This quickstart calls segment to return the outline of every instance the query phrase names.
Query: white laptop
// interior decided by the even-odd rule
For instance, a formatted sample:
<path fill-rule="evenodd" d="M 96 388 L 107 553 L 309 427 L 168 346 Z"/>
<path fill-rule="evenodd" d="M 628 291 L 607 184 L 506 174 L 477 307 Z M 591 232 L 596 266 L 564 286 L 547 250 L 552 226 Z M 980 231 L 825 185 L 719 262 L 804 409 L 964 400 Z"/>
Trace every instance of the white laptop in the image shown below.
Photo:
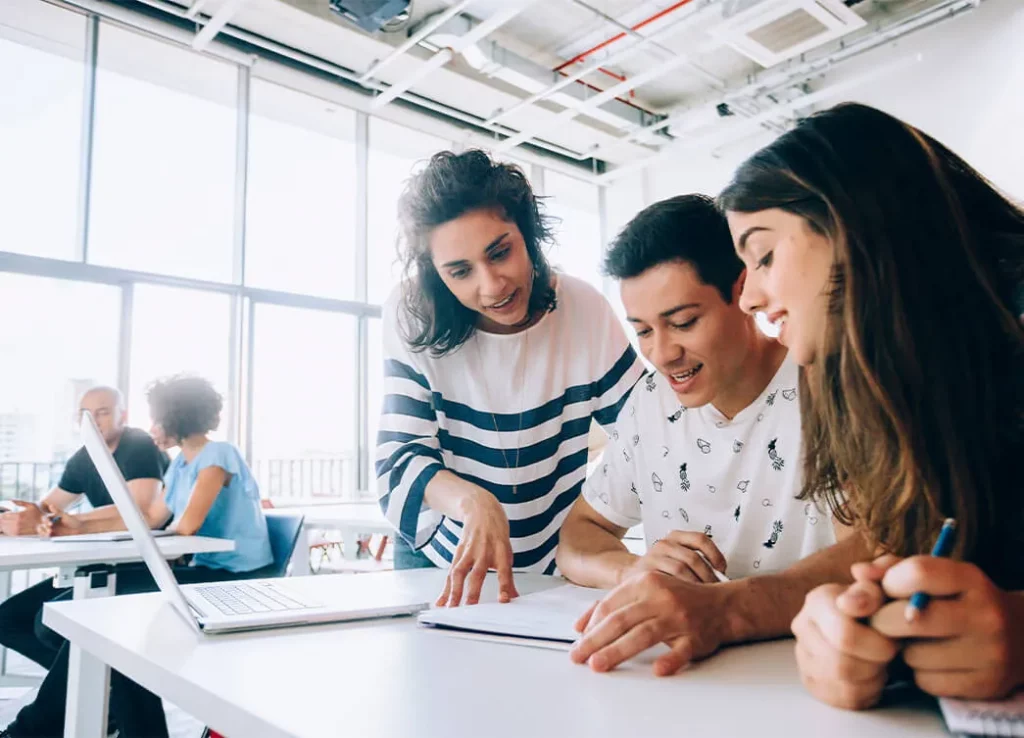
<path fill-rule="evenodd" d="M 276 579 L 242 580 L 209 584 L 178 585 L 107 446 L 89 413 L 82 412 L 82 433 L 84 444 L 123 520 L 160 590 L 179 614 L 198 631 L 209 634 L 416 614 L 430 606 L 430 602 L 393 577 L 368 574 L 338 577 L 344 584 L 334 586 L 300 587 L 294 585 L 302 580 L 326 583 L 324 578 L 300 578 L 288 584 Z M 316 601 L 300 589 L 315 590 L 324 600 Z"/>
<path fill-rule="evenodd" d="M 76 543 L 93 542 L 115 542 L 132 540 L 133 536 L 129 531 L 113 531 L 109 532 L 84 534 L 73 534 L 61 536 L 57 536 L 47 539 L 56 542 Z M 151 530 L 151 534 L 155 537 L 164 537 L 176 535 L 175 531 L 167 530 Z"/>

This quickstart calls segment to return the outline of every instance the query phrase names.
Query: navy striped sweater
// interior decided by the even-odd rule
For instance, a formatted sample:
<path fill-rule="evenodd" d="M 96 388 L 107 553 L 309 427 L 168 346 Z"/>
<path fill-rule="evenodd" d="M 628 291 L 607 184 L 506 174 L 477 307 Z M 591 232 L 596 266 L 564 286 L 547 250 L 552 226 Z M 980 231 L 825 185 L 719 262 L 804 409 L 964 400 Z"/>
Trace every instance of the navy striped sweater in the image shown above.
<path fill-rule="evenodd" d="M 553 573 L 559 529 L 581 489 L 586 470 L 588 432 L 593 419 L 609 430 L 644 368 L 609 304 L 593 287 L 574 277 L 560 273 L 557 287 L 558 307 L 526 331 L 508 336 L 476 332 L 461 348 L 441 358 L 410 352 L 398 327 L 398 293 L 393 294 L 384 307 L 384 395 L 377 439 L 376 472 L 380 504 L 387 519 L 404 539 L 442 568 L 450 563 L 461 536 L 462 524 L 430 509 L 424 502 L 424 489 L 438 471 L 446 469 L 490 491 L 502 505 L 509 520 L 514 569 Z"/>

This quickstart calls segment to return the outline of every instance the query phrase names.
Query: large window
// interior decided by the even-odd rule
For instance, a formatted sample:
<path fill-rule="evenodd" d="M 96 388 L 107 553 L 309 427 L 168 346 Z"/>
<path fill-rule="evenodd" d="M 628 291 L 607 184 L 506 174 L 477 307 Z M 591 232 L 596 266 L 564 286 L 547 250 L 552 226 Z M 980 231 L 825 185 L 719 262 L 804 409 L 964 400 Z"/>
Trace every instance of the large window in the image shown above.
<path fill-rule="evenodd" d="M 146 398 L 147 387 L 155 380 L 178 374 L 197 375 L 209 380 L 223 396 L 225 404 L 221 425 L 212 437 L 223 440 L 229 435 L 224 424 L 229 416 L 230 296 L 194 290 L 139 284 L 134 286 L 132 305 L 131 359 L 129 409 L 129 422 L 133 425 L 148 430 L 152 423 Z"/>
<path fill-rule="evenodd" d="M 66 12 L 33 0 L 5 0 L 0 16 L 0 204 L 0 246 L 2 250 L 70 260 L 76 256 L 77 214 L 84 79 L 85 19 L 80 15 Z"/>
<path fill-rule="evenodd" d="M 130 29 L 132 8 L 115 24 L 41 0 L 0 0 L 0 315 L 8 316 L 0 343 L 0 496 L 40 494 L 54 482 L 64 461 L 79 445 L 73 413 L 78 395 L 93 383 L 116 384 L 126 390 L 130 424 L 146 429 L 152 425 L 145 393 L 154 380 L 181 373 L 207 377 L 224 396 L 222 424 L 213 437 L 237 441 L 246 453 L 266 497 L 349 497 L 374 486 L 373 461 L 383 386 L 379 308 L 402 277 L 396 258 L 398 200 L 410 177 L 437 151 L 461 148 L 447 138 L 368 116 L 339 105 L 324 75 L 302 79 L 303 70 L 268 57 L 246 69 L 247 58 L 215 43 L 202 53 L 160 36 L 159 19 L 147 18 L 145 33 Z M 551 261 L 601 288 L 599 189 L 588 182 L 500 155 L 496 159 L 519 164 L 529 176 L 545 173 L 548 209 L 561 219 Z M 624 183 L 606 222 L 613 228 L 636 211 L 638 189 Z M 366 202 L 365 229 L 357 205 Z"/>
<path fill-rule="evenodd" d="M 96 96 L 89 258 L 94 263 L 152 272 L 226 282 L 232 280 L 236 137 L 237 67 L 104 23 L 100 28 Z"/>
<path fill-rule="evenodd" d="M 546 206 L 549 213 L 561 220 L 555 225 L 556 243 L 551 252 L 551 261 L 568 273 L 587 281 L 603 293 L 603 281 L 600 271 L 600 262 L 603 251 L 601 240 L 600 218 L 597 186 L 548 169 L 545 173 L 545 184 Z"/>
<path fill-rule="evenodd" d="M 80 445 L 76 419 L 78 397 L 94 384 L 116 384 L 121 292 L 115 287 L 4 273 L 0 273 L 0 315 L 8 316 L 0 335 L 0 452 L 0 497 L 36 497 L 57 481 L 58 468 Z"/>
<path fill-rule="evenodd" d="M 369 130 L 368 191 L 368 302 L 381 304 L 400 279 L 401 271 L 396 261 L 397 221 L 397 202 L 406 182 L 417 166 L 438 151 L 451 148 L 450 142 L 372 117 Z"/>
<path fill-rule="evenodd" d="M 338 105 L 259 80 L 251 81 L 251 102 L 246 243 L 246 282 L 250 285 L 299 293 L 351 299 L 355 293 L 355 202 L 356 198 L 354 133 L 356 115 Z"/>
<path fill-rule="evenodd" d="M 643 175 L 638 172 L 614 181 L 606 187 L 605 206 L 606 237 L 609 244 L 628 223 L 635 216 L 645 207 L 643 187 Z"/>
<path fill-rule="evenodd" d="M 357 413 L 356 318 L 348 315 L 258 303 L 253 326 L 256 345 L 253 364 L 253 464 L 264 496 L 306 497 L 325 496 L 355 497 L 357 466 Z"/>

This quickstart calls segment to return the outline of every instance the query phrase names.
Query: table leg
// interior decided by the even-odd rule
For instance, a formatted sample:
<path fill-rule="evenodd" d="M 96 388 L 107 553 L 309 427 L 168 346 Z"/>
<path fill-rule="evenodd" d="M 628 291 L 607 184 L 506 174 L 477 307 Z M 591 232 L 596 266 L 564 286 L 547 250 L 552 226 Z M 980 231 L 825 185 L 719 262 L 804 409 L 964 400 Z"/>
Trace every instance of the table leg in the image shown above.
<path fill-rule="evenodd" d="M 305 576 L 311 574 L 310 559 L 310 537 L 309 533 L 310 529 L 307 525 L 303 525 L 300 531 L 291 560 L 290 576 Z"/>
<path fill-rule="evenodd" d="M 68 686 L 64 738 L 105 738 L 107 725 L 110 678 L 110 670 L 107 664 L 76 646 L 70 644 Z M 86 567 L 76 572 L 73 598 L 80 599 L 115 595 L 115 575 L 107 570 Z"/>
<path fill-rule="evenodd" d="M 343 546 L 343 555 L 345 559 L 353 561 L 358 559 L 359 545 L 359 540 L 360 534 L 354 530 L 346 530 L 342 532 Z"/>
<path fill-rule="evenodd" d="M 11 596 L 11 579 L 12 573 L 9 571 L 4 571 L 0 573 L 0 601 L 5 601 Z M 8 651 L 6 647 L 0 646 L 0 676 L 5 676 L 7 673 L 7 663 Z"/>

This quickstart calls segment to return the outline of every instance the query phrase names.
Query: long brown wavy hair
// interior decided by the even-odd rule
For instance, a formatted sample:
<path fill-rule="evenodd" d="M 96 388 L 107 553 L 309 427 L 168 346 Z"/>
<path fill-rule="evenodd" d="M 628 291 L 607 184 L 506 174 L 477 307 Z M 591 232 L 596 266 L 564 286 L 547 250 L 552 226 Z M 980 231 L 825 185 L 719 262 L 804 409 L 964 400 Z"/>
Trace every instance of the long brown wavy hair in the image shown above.
<path fill-rule="evenodd" d="M 957 554 L 997 573 L 1009 566 L 1016 577 L 1024 576 L 1024 563 L 1000 562 L 1000 556 L 1021 557 L 1010 541 L 989 531 L 1006 531 L 1019 541 L 1024 515 L 1024 488 L 1016 472 L 1024 458 L 1024 336 L 1014 299 L 1024 281 L 1024 212 L 957 155 L 927 134 L 881 111 L 859 104 L 844 104 L 808 118 L 743 164 L 718 200 L 723 209 L 746 213 L 777 207 L 800 216 L 833 244 L 834 256 L 827 323 L 820 360 L 801 372 L 802 425 L 805 453 L 805 475 L 801 499 L 825 499 L 840 522 L 856 524 L 874 544 L 900 555 L 928 552 L 944 517 L 956 517 L 959 529 Z"/>

